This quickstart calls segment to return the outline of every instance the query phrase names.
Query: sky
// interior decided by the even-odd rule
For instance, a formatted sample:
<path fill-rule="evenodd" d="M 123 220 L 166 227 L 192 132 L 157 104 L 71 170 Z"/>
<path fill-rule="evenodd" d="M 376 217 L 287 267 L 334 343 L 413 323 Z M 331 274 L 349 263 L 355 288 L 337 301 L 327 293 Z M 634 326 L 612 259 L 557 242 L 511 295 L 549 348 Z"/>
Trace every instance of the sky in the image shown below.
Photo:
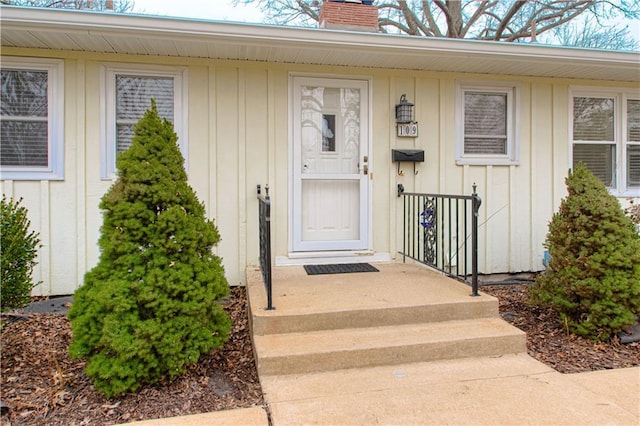
<path fill-rule="evenodd" d="M 133 12 L 146 14 L 215 20 L 231 21 L 253 23 L 262 23 L 262 14 L 256 6 L 249 6 L 239 5 L 234 7 L 231 0 L 134 0 L 134 6 Z"/>
<path fill-rule="evenodd" d="M 246 6 L 241 4 L 233 7 L 232 0 L 134 0 L 134 6 L 133 12 L 152 15 L 169 16 L 213 20 L 230 21 L 252 23 L 262 23 L 262 19 L 263 15 L 256 6 Z M 629 24 L 631 34 L 636 40 L 640 40 L 640 20 L 623 20 L 622 23 Z"/>

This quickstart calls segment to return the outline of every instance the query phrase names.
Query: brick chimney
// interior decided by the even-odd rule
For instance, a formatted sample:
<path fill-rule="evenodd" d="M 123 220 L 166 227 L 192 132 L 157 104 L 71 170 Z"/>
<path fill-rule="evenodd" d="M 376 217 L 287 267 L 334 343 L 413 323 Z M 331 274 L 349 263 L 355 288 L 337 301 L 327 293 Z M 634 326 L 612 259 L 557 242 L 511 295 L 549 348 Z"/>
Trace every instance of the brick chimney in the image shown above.
<path fill-rule="evenodd" d="M 378 32 L 378 11 L 377 7 L 372 5 L 372 1 L 362 0 L 324 0 L 320 11 L 319 24 L 320 28 L 354 31 L 374 32 Z"/>

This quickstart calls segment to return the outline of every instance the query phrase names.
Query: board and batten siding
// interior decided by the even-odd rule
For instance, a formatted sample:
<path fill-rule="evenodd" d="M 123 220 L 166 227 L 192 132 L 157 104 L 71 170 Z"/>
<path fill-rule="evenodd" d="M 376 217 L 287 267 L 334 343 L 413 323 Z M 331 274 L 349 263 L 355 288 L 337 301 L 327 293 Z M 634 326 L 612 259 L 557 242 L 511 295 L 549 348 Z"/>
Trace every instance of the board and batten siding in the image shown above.
<path fill-rule="evenodd" d="M 104 124 L 104 101 L 101 88 L 104 64 L 130 64 L 142 69 L 148 64 L 186 68 L 188 169 L 189 181 L 219 229 L 222 240 L 214 251 L 221 256 L 230 285 L 244 285 L 246 265 L 257 265 L 258 239 L 256 184 L 269 184 L 273 204 L 272 239 L 274 257 L 289 255 L 290 124 L 289 85 L 291 75 L 309 75 L 344 78 L 367 78 L 371 83 L 372 131 L 370 171 L 374 174 L 372 198 L 372 250 L 395 257 L 401 245 L 402 200 L 396 196 L 397 184 L 402 182 L 406 191 L 470 194 L 475 182 L 483 201 L 480 213 L 480 271 L 486 273 L 533 271 L 542 269 L 543 244 L 548 222 L 565 194 L 564 181 L 569 165 L 568 117 L 569 85 L 599 86 L 607 83 L 508 76 L 504 78 L 485 75 L 403 71 L 361 68 L 326 67 L 229 61 L 3 48 L 3 55 L 64 59 L 64 181 L 0 181 L 1 191 L 8 196 L 23 197 L 34 229 L 40 233 L 42 245 L 33 279 L 43 282 L 33 292 L 37 295 L 69 294 L 82 284 L 84 273 L 96 264 L 99 256 L 98 241 L 102 219 L 98 204 L 113 181 L 101 179 L 102 131 Z M 518 132 L 519 164 L 506 166 L 455 165 L 456 119 L 456 80 L 509 81 L 519 84 Z M 403 93 L 415 106 L 415 118 L 419 125 L 419 138 L 396 138 L 394 107 Z M 397 165 L 390 161 L 392 148 L 412 148 L 425 150 L 425 162 L 417 164 L 415 176 L 411 165 L 402 164 L 405 176 L 396 176 Z"/>

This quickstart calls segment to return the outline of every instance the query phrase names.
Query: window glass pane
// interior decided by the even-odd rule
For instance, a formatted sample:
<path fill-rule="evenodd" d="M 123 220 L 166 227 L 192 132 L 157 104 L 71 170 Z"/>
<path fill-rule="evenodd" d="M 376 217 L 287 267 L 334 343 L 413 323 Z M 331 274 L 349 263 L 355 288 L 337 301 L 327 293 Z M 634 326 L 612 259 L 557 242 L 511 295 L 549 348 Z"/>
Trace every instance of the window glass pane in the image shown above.
<path fill-rule="evenodd" d="M 48 114 L 47 97 L 48 75 L 48 71 L 42 71 L 2 70 L 1 75 L 1 114 L 3 118 L 15 116 L 22 117 L 39 117 L 46 118 Z"/>
<path fill-rule="evenodd" d="M 640 188 L 640 145 L 629 145 L 627 148 L 627 184 L 629 187 Z"/>
<path fill-rule="evenodd" d="M 640 100 L 627 100 L 627 142 L 640 142 Z"/>
<path fill-rule="evenodd" d="M 336 152 L 335 139 L 335 134 L 336 130 L 335 125 L 335 121 L 336 116 L 333 114 L 323 114 L 322 135 L 322 152 Z"/>
<path fill-rule="evenodd" d="M 573 149 L 573 163 L 574 167 L 579 161 L 585 163 L 588 169 L 608 187 L 611 188 L 615 187 L 615 176 L 614 172 L 615 168 L 615 145 L 611 144 L 574 144 Z"/>
<path fill-rule="evenodd" d="M 358 173 L 360 134 L 360 111 L 361 105 L 359 89 L 309 86 L 300 86 L 300 133 L 302 172 L 315 174 Z"/>
<path fill-rule="evenodd" d="M 1 131 L 0 156 L 2 165 L 7 166 L 35 166 L 48 167 L 48 125 L 46 121 L 11 121 L 3 119 L 0 125 Z"/>
<path fill-rule="evenodd" d="M 159 115 L 174 123 L 174 77 L 135 76 L 127 75 L 116 75 L 116 102 L 117 152 L 121 152 L 130 146 L 133 133 L 133 127 L 150 106 L 151 99 L 155 99 Z"/>
<path fill-rule="evenodd" d="M 506 154 L 507 150 L 506 145 L 506 138 L 471 138 L 467 137 L 465 140 L 465 154 Z"/>
<path fill-rule="evenodd" d="M 614 141 L 614 129 L 615 123 L 614 119 L 615 107 L 615 102 L 613 98 L 574 97 L 573 116 L 574 114 L 573 133 L 573 137 L 574 141 Z"/>
<path fill-rule="evenodd" d="M 2 70 L 0 75 L 1 93 L 0 109 L 1 113 L 0 165 L 8 166 L 29 166 L 48 167 L 48 161 L 48 71 L 16 70 Z"/>
<path fill-rule="evenodd" d="M 118 153 L 124 151 L 130 147 L 133 135 L 134 135 L 134 126 L 136 125 L 130 124 L 117 124 L 117 135 L 116 148 Z"/>
<path fill-rule="evenodd" d="M 501 93 L 465 92 L 464 119 L 464 131 L 465 135 L 464 154 L 507 154 L 507 93 Z"/>

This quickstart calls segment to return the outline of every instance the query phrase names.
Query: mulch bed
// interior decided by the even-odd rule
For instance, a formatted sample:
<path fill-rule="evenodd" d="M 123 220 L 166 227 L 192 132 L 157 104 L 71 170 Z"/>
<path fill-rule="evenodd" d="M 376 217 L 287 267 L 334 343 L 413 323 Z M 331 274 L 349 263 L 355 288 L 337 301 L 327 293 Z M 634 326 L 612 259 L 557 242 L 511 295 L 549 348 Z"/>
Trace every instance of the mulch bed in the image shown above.
<path fill-rule="evenodd" d="M 518 284 L 516 285 L 492 285 L 482 286 L 480 290 L 499 298 L 499 309 L 503 318 L 516 327 L 527 333 L 527 348 L 529 355 L 562 373 L 571 373 L 640 366 L 640 342 L 622 344 L 616 339 L 609 342 L 600 342 L 567 333 L 562 325 L 557 314 L 552 309 L 531 306 L 527 303 L 528 297 L 528 284 Z"/>
<path fill-rule="evenodd" d="M 249 331 L 245 288 L 234 287 L 230 298 L 225 303 L 225 309 L 232 319 L 233 327 L 229 342 L 223 348 L 203 357 L 183 375 L 172 382 L 143 387 L 138 393 L 108 399 L 94 390 L 89 379 L 84 373 L 85 361 L 69 359 L 67 351 L 71 338 L 70 323 L 64 314 L 34 314 L 10 324 L 2 332 L 1 375 L 1 399 L 11 410 L 1 418 L 1 425 L 104 425 L 230 409 L 264 405 L 262 393 L 255 367 Z"/>
<path fill-rule="evenodd" d="M 224 305 L 233 322 L 232 336 L 225 347 L 204 357 L 184 375 L 172 382 L 143 387 L 138 393 L 109 399 L 94 391 L 90 381 L 83 372 L 84 361 L 69 359 L 67 349 L 71 336 L 68 319 L 62 314 L 32 314 L 21 320 L 12 322 L 3 329 L 2 336 L 0 399 L 11 408 L 9 414 L 1 416 L 0 425 L 105 425 L 213 411 L 265 405 L 255 366 L 249 331 L 245 287 L 236 287 Z M 527 284 L 482 286 L 480 290 L 498 297 L 500 313 L 510 323 L 526 332 L 528 352 L 531 356 L 563 373 L 569 373 L 636 366 L 640 366 L 640 343 L 624 344 L 615 341 L 604 343 L 582 338 L 565 332 L 553 311 L 529 306 L 527 302 Z M 16 319 L 4 315 L 3 320 Z"/>

